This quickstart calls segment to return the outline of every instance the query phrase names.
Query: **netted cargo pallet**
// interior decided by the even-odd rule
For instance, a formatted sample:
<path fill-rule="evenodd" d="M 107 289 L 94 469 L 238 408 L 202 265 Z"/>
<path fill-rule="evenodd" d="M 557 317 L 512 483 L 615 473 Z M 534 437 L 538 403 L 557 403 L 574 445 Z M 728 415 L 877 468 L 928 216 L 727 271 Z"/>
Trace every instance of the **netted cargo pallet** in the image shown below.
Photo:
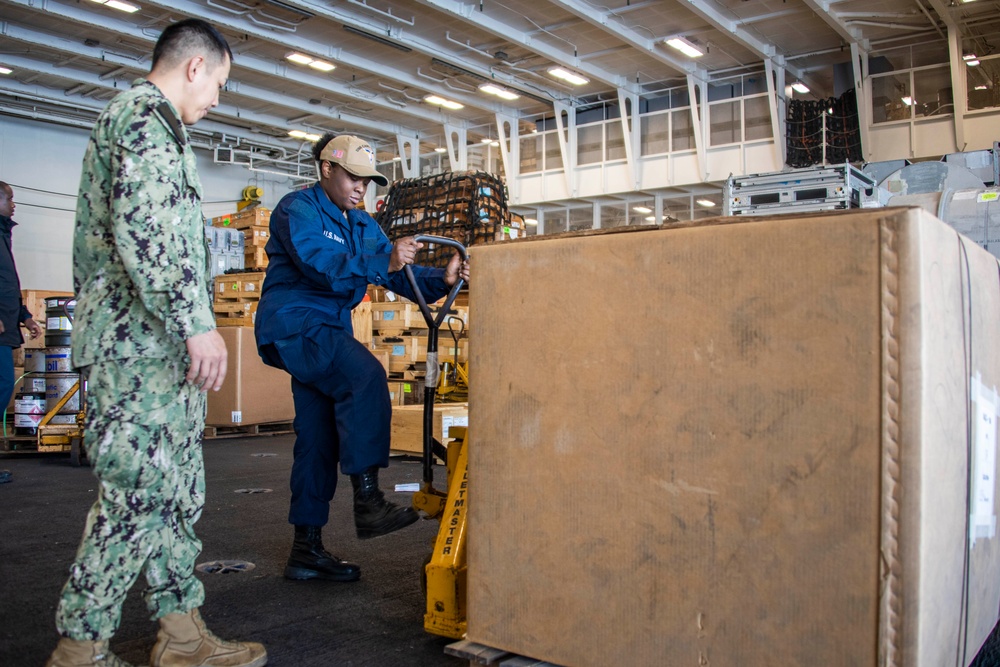
<path fill-rule="evenodd" d="M 390 240 L 421 234 L 440 236 L 459 241 L 467 247 L 521 237 L 525 235 L 523 219 L 512 217 L 508 207 L 505 187 L 500 177 L 484 172 L 450 172 L 423 178 L 398 181 L 391 185 L 384 208 L 378 212 L 377 221 Z M 417 265 L 444 267 L 454 252 L 450 247 L 424 247 L 417 255 Z"/>

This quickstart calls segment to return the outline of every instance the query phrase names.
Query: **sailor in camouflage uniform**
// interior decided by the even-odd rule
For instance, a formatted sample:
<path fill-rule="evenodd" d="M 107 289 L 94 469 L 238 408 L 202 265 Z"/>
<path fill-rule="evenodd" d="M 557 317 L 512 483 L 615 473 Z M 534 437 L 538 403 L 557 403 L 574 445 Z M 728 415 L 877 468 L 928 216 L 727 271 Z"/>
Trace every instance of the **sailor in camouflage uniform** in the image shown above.
<path fill-rule="evenodd" d="M 86 405 L 85 446 L 100 486 L 57 610 L 57 626 L 62 638 L 47 665 L 125 665 L 108 650 L 108 642 L 119 625 L 123 600 L 140 573 L 146 577 L 145 601 L 160 626 L 150 665 L 262 666 L 267 654 L 261 644 L 227 642 L 208 632 L 197 609 L 204 601 L 203 585 L 194 575 L 195 560 L 202 547 L 193 530 L 204 505 L 204 474 L 201 448 L 208 388 L 219 390 L 226 375 L 226 348 L 214 325 L 208 285 L 209 275 L 201 208 L 202 190 L 184 124 L 193 124 L 218 104 L 219 91 L 228 78 L 232 54 L 224 38 L 210 24 L 192 19 L 170 25 L 154 48 L 152 73 L 112 100 L 95 124 L 84 160 L 74 240 L 74 280 L 77 297 L 72 345 L 74 365 L 89 377 Z"/>

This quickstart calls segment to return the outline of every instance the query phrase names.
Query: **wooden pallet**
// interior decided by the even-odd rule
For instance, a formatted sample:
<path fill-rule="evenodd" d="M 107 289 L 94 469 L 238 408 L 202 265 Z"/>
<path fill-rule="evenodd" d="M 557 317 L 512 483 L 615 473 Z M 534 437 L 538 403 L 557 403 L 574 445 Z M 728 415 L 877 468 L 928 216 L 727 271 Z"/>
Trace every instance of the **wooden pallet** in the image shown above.
<path fill-rule="evenodd" d="M 0 438 L 0 453 L 9 454 L 33 454 L 38 453 L 37 442 L 37 435 L 25 436 L 12 436 Z"/>
<path fill-rule="evenodd" d="M 479 665 L 487 665 L 499 667 L 560 667 L 551 663 L 513 654 L 503 650 L 487 646 L 467 640 L 462 640 L 445 647 L 444 652 L 449 655 L 469 660 L 470 666 Z"/>
<path fill-rule="evenodd" d="M 258 424 L 237 425 L 223 426 L 206 425 L 204 432 L 204 439 L 230 438 L 267 435 L 281 435 L 294 433 L 293 424 L 290 420 L 282 422 L 277 422 Z"/>

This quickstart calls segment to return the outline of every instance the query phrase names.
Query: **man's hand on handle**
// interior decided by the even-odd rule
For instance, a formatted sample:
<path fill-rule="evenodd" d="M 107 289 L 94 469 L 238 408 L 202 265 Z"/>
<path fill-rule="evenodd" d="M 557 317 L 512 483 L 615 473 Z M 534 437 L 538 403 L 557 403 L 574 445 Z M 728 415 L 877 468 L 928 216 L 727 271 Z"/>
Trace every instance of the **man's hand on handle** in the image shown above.
<path fill-rule="evenodd" d="M 469 260 L 462 261 L 459 254 L 455 253 L 452 257 L 445 271 L 444 280 L 447 285 L 453 286 L 460 277 L 465 283 L 469 281 L 470 272 L 469 265 Z"/>
<path fill-rule="evenodd" d="M 205 333 L 196 335 L 186 340 L 186 347 L 191 360 L 191 365 L 186 376 L 186 380 L 199 387 L 203 392 L 211 388 L 216 392 L 222 387 L 227 371 L 227 352 L 225 342 L 216 329 Z"/>

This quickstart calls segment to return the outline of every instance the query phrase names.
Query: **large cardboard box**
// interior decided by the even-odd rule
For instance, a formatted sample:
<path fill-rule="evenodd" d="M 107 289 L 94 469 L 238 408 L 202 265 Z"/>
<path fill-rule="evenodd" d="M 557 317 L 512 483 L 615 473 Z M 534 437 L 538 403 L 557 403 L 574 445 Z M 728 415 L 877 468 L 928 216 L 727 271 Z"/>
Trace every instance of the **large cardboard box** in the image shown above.
<path fill-rule="evenodd" d="M 969 664 L 996 622 L 1000 605 L 1000 550 L 996 533 L 996 425 L 1000 396 L 1000 284 L 996 259 L 930 215 L 914 208 L 724 220 L 698 226 L 532 240 L 478 247 L 472 293 L 478 314 L 470 351 L 476 380 L 470 386 L 469 640 L 530 657 L 572 667 L 704 665 L 824 665 L 934 667 Z M 509 276 L 531 275 L 510 299 Z M 635 322 L 624 345 L 620 323 Z"/>
<path fill-rule="evenodd" d="M 294 419 L 294 405 L 292 397 L 290 376 L 286 372 L 265 365 L 258 355 L 252 327 L 222 327 L 217 330 L 226 343 L 228 353 L 227 376 L 219 392 L 209 391 L 206 424 L 214 426 L 227 426 L 289 421 Z"/>

